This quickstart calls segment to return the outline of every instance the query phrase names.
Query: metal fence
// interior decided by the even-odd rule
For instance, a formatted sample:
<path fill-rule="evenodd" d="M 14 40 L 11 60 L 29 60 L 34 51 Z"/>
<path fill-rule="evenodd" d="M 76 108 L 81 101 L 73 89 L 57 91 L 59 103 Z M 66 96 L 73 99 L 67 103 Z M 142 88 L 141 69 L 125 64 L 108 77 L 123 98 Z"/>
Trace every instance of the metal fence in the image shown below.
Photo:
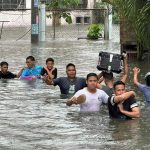
<path fill-rule="evenodd" d="M 73 23 L 69 25 L 65 22 L 63 18 L 60 18 L 62 19 L 56 21 L 56 23 L 54 23 L 53 19 L 49 20 L 47 20 L 47 25 L 54 24 L 52 25 L 54 26 L 49 26 L 48 34 L 51 35 L 52 38 L 86 38 L 87 36 L 87 32 L 88 28 L 92 23 L 101 24 L 102 24 L 103 28 L 102 35 L 104 35 L 104 24 L 105 10 L 95 9 L 84 9 L 80 10 L 74 10 L 68 11 L 72 17 L 72 21 Z M 60 11 L 56 13 L 63 13 Z M 54 12 L 49 12 L 52 13 Z M 48 23 L 50 22 L 50 24 Z M 61 25 L 58 25 L 59 24 Z"/>
<path fill-rule="evenodd" d="M 89 26 L 93 23 L 99 23 L 103 25 L 104 28 L 104 23 L 105 11 L 103 10 L 97 10 L 99 9 L 93 10 L 85 9 L 83 10 L 73 10 L 69 11 L 72 17 L 73 23 L 71 24 L 67 24 L 64 20 L 63 18 L 59 19 L 58 23 L 53 23 L 53 19 L 49 18 L 46 18 L 46 40 L 50 39 L 51 38 L 56 38 L 56 39 L 60 38 L 71 39 L 75 39 L 86 38 L 87 36 L 87 30 Z M 0 39 L 1 41 L 6 40 L 15 40 L 13 41 L 20 40 L 30 40 L 31 30 L 31 10 L 27 9 L 29 10 L 17 11 L 0 11 Z M 104 35 L 104 31 L 102 31 L 102 38 Z M 51 12 L 46 12 L 49 13 L 53 13 Z"/>
<path fill-rule="evenodd" d="M 24 11 L 1 11 L 0 14 L 0 21 L 1 27 L 0 25 L 1 30 L 0 34 L 1 40 L 18 40 L 23 38 L 24 39 L 30 39 L 31 21 L 31 10 L 26 10 Z"/>

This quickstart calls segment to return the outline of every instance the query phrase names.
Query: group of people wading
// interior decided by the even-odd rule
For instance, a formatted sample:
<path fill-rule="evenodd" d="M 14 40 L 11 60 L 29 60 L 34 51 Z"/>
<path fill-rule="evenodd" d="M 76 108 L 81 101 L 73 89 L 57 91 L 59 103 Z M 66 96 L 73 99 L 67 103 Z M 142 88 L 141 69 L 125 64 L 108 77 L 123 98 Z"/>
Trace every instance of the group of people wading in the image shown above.
<path fill-rule="evenodd" d="M 42 77 L 46 84 L 50 85 L 59 86 L 61 94 L 72 94 L 73 96 L 66 102 L 67 106 L 71 106 L 74 104 L 80 104 L 80 112 L 95 112 L 100 111 L 101 106 L 104 104 L 108 106 L 109 114 L 110 118 L 123 119 L 131 119 L 140 117 L 140 109 L 138 105 L 135 97 L 136 95 L 134 91 L 126 91 L 125 84 L 127 82 L 128 74 L 128 68 L 127 57 L 124 57 L 123 62 L 124 60 L 124 69 L 120 80 L 117 81 L 116 82 L 112 72 L 101 71 L 98 75 L 94 73 L 89 73 L 86 78 L 76 76 L 76 68 L 74 64 L 70 63 L 66 65 L 66 77 L 57 77 L 57 68 L 54 67 L 54 58 L 48 58 L 44 67 L 37 65 L 34 57 L 29 55 L 26 59 L 26 66 L 21 69 L 18 74 L 14 74 L 8 70 L 8 63 L 4 61 L 0 63 L 1 68 L 0 75 L 0 79 L 8 79 L 17 78 L 25 80 L 35 80 Z M 138 88 L 144 95 L 147 102 L 150 102 L 150 71 L 145 76 L 146 84 L 141 84 L 138 80 L 138 74 L 140 73 L 140 69 L 134 66 L 133 71 L 134 77 L 133 79 L 134 83 Z"/>

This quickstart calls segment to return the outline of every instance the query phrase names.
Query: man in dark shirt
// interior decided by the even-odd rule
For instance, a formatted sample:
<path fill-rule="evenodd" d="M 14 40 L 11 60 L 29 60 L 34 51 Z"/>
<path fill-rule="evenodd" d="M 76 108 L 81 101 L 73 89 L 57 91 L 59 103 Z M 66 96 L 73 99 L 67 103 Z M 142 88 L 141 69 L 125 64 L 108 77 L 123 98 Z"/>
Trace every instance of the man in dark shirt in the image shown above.
<path fill-rule="evenodd" d="M 47 84 L 56 86 L 58 85 L 60 89 L 62 95 L 63 94 L 73 94 L 79 90 L 84 88 L 85 86 L 86 88 L 86 82 L 85 78 L 77 77 L 76 76 L 76 69 L 74 64 L 70 63 L 66 66 L 66 71 L 67 77 L 61 77 L 54 79 L 53 80 L 48 77 L 48 76 L 45 78 L 44 79 Z"/>
<path fill-rule="evenodd" d="M 1 62 L 0 64 L 1 68 L 0 75 L 0 79 L 10 79 L 15 78 L 18 76 L 8 71 L 8 63 L 6 62 Z"/>
<path fill-rule="evenodd" d="M 137 104 L 135 99 L 134 96 L 135 98 L 135 93 L 132 91 L 126 92 L 125 89 L 125 83 L 121 81 L 116 81 L 114 84 L 113 89 L 114 87 L 114 94 L 116 94 L 108 98 L 108 104 L 109 114 L 111 118 L 123 119 L 127 119 L 138 118 L 140 116 L 140 112 L 138 104 Z"/>

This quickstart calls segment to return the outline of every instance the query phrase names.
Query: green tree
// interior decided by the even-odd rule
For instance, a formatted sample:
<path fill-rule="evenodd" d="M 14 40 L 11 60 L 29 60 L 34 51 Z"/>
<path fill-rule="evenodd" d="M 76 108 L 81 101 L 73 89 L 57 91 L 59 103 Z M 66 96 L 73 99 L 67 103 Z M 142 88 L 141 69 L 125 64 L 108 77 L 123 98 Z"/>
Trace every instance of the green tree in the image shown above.
<path fill-rule="evenodd" d="M 47 10 L 51 11 L 53 13 L 46 16 L 52 18 L 64 18 L 67 23 L 71 24 L 72 22 L 71 14 L 68 12 L 67 11 L 68 8 L 73 8 L 79 4 L 80 2 L 80 0 L 48 0 L 46 4 L 47 8 Z"/>
<path fill-rule="evenodd" d="M 136 38 L 138 45 L 142 45 L 143 46 L 139 46 L 139 58 L 143 51 L 141 47 L 145 47 L 150 48 L 150 1 L 148 0 L 102 0 L 109 3 L 115 6 L 117 9 L 120 16 L 120 17 L 124 17 L 127 18 L 128 22 L 131 24 L 133 29 L 134 29 L 136 36 Z"/>

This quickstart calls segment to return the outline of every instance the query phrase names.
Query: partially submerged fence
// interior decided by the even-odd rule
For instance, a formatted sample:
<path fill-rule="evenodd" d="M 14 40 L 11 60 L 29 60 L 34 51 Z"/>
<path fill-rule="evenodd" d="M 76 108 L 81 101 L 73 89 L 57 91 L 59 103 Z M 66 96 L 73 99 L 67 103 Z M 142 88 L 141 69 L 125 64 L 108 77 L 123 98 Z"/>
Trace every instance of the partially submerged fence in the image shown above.
<path fill-rule="evenodd" d="M 71 14 L 72 20 L 72 24 L 67 24 L 63 18 L 55 18 L 55 23 L 53 18 L 46 18 L 46 40 L 53 38 L 57 39 L 60 38 L 71 39 L 75 39 L 86 38 L 87 36 L 87 30 L 90 25 L 94 23 L 98 24 L 102 24 L 104 28 L 105 12 L 107 10 L 97 9 L 81 9 L 79 10 L 69 10 L 67 11 Z M 11 11 L 0 11 L 0 40 L 30 40 L 31 30 L 31 9 L 24 9 L 20 11 L 15 10 L 15 11 L 9 10 Z M 53 13 L 52 11 L 48 11 L 45 13 L 50 14 L 48 13 Z M 104 37 L 104 29 L 102 32 L 102 37 Z M 62 12 L 62 10 L 60 11 L 58 12 Z"/>

